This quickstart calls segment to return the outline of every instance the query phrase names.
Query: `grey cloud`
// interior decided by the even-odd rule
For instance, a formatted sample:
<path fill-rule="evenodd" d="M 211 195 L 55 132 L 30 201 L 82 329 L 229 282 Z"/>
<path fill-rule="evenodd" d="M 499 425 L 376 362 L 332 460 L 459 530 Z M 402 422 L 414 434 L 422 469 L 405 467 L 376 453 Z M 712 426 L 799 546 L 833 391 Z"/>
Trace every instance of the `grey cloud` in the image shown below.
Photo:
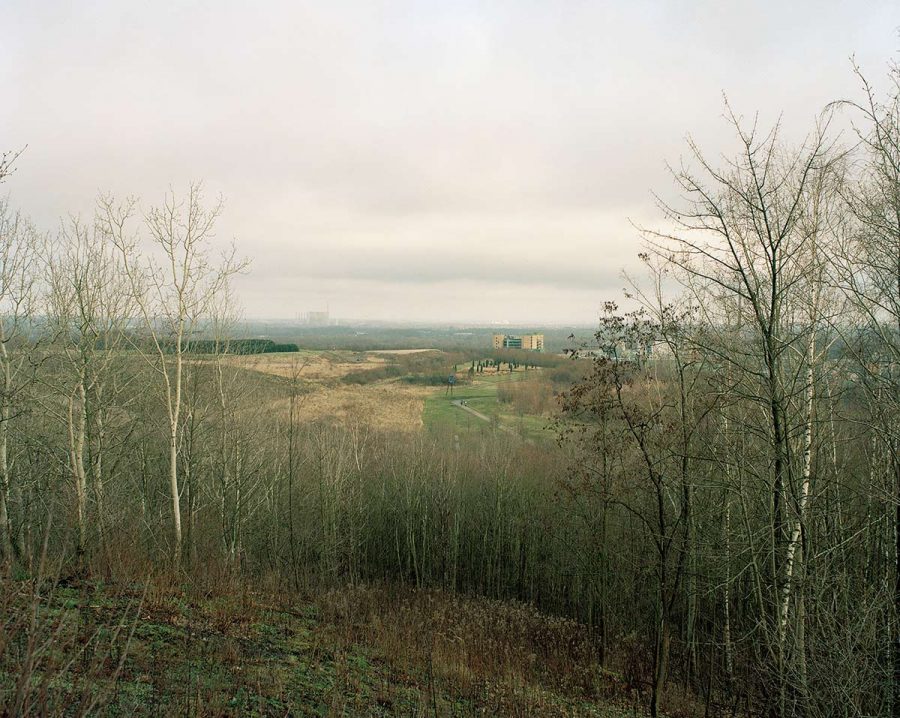
<path fill-rule="evenodd" d="M 389 283 L 420 287 L 420 303 L 434 305 L 434 316 L 446 316 L 460 306 L 447 298 L 446 284 L 478 283 L 486 288 L 523 281 L 534 289 L 527 301 L 495 290 L 494 303 L 521 312 L 572 314 L 594 286 L 612 284 L 620 266 L 633 266 L 637 239 L 626 218 L 655 219 L 649 190 L 668 191 L 665 160 L 677 162 L 689 131 L 714 155 L 732 147 L 720 115 L 722 90 L 747 114 L 761 108 L 764 123 L 784 112 L 786 131 L 797 136 L 826 102 L 857 90 L 846 59 L 852 53 L 875 77 L 894 52 L 900 15 L 895 2 L 876 0 L 863 9 L 843 2 L 724 3 L 717 0 L 545 2 L 349 2 L 209 2 L 147 3 L 101 0 L 91 3 L 11 1 L 4 8 L 0 63 L 0 149 L 30 146 L 3 192 L 47 228 L 69 211 L 89 211 L 97 190 L 139 194 L 152 203 L 170 185 L 200 178 L 229 201 L 218 231 L 256 259 L 254 273 L 240 282 L 250 312 L 276 314 L 286 304 L 312 301 L 297 284 L 284 284 L 280 299 L 265 299 L 271 282 L 297 276 L 319 282 L 354 281 L 356 300 L 400 315 L 407 309 L 400 294 L 385 305 Z"/>
<path fill-rule="evenodd" d="M 577 289 L 597 290 L 620 285 L 621 266 L 614 263 L 605 266 L 595 257 L 559 257 L 549 261 L 542 257 L 529 257 L 527 250 L 506 256 L 467 254 L 453 248 L 438 248 L 430 252 L 417 251 L 400 253 L 374 250 L 339 252 L 325 249 L 306 255 L 303 260 L 267 261 L 257 258 L 254 269 L 266 276 L 302 280 L 306 278 L 408 284 L 434 284 L 462 281 L 536 288 Z"/>

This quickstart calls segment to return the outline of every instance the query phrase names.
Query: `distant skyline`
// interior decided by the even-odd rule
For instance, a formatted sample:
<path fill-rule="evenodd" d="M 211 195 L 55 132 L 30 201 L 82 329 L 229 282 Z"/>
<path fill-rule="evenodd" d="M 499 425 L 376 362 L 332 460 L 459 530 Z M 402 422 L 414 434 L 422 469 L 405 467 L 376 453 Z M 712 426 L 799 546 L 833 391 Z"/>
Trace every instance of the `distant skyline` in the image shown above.
<path fill-rule="evenodd" d="M 622 268 L 634 271 L 641 240 L 630 222 L 659 224 L 651 193 L 673 191 L 664 163 L 679 163 L 688 133 L 712 156 L 735 149 L 722 115 L 724 91 L 738 112 L 770 126 L 781 114 L 787 138 L 799 141 L 827 101 L 860 95 L 848 58 L 853 55 L 877 88 L 889 62 L 898 60 L 900 9 L 896 1 L 832 2 L 463 2 L 68 2 L 11 0 L 3 3 L 0 53 L 0 150 L 28 147 L 0 192 L 50 232 L 67 212 L 89 213 L 98 191 L 140 196 L 145 206 L 159 202 L 170 185 L 183 191 L 191 180 L 203 179 L 210 201 L 220 192 L 227 202 L 216 235 L 253 260 L 250 272 L 235 282 L 246 319 L 285 319 L 328 306 L 332 316 L 370 320 L 457 323 L 591 324 L 605 300 L 619 297 Z"/>

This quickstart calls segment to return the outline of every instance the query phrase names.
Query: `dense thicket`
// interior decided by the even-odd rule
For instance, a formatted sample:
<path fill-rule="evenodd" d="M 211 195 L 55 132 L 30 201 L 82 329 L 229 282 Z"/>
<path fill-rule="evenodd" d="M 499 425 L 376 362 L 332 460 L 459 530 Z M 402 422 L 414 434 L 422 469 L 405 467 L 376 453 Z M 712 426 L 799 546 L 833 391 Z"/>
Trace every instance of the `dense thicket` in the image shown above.
<path fill-rule="evenodd" d="M 227 338 L 227 340 L 199 339 L 192 339 L 185 343 L 185 351 L 189 353 L 202 354 L 228 353 L 235 355 L 243 355 L 267 353 L 287 353 L 300 351 L 297 344 L 288 342 L 281 343 L 268 339 L 253 338 L 249 339 L 243 339 Z M 174 350 L 174 344 L 167 347 L 168 352 Z"/>
<path fill-rule="evenodd" d="M 609 304 L 601 317 L 589 371 L 544 357 L 540 363 L 561 393 L 558 446 L 536 446 L 501 431 L 468 437 L 378 434 L 363 417 L 342 426 L 304 422 L 302 368 L 292 377 L 264 376 L 227 361 L 228 353 L 275 349 L 269 344 L 230 341 L 235 315 L 228 279 L 243 266 L 230 255 L 214 264 L 209 246 L 219 206 L 207 206 L 198 186 L 139 215 L 135 203 L 102 198 L 93 222 L 68 221 L 58 236 L 47 237 L 3 203 L 0 210 L 0 556 L 8 573 L 31 572 L 44 540 L 66 571 L 130 577 L 150 568 L 188 574 L 215 565 L 250 577 L 266 572 L 294 590 L 385 580 L 527 602 L 591 625 L 601 661 L 645 689 L 653 714 L 665 708 L 667 690 L 676 682 L 715 711 L 784 716 L 900 715 L 900 72 L 893 70 L 886 100 L 865 89 L 863 103 L 831 107 L 799 148 L 732 118 L 738 150 L 728 162 L 710 163 L 693 143 L 691 164 L 673 174 L 682 198 L 661 206 L 666 222 L 646 236 L 648 281 L 629 292 L 630 312 Z M 853 146 L 836 146 L 829 122 L 837 110 L 855 119 L 859 133 Z M 445 357 L 407 358 L 395 373 L 435 375 Z M 508 391 L 500 399 L 525 405 L 547 399 Z"/>

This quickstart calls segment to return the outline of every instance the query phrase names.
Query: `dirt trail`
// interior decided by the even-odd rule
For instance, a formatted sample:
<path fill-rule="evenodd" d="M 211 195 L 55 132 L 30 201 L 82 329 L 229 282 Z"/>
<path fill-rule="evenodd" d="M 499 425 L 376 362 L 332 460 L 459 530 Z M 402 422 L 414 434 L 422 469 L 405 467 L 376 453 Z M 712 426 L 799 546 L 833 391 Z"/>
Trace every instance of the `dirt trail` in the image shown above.
<path fill-rule="evenodd" d="M 463 403 L 463 400 L 459 399 L 450 401 L 453 405 L 469 413 L 486 422 L 491 422 L 491 418 L 488 416 L 470 407 Z"/>

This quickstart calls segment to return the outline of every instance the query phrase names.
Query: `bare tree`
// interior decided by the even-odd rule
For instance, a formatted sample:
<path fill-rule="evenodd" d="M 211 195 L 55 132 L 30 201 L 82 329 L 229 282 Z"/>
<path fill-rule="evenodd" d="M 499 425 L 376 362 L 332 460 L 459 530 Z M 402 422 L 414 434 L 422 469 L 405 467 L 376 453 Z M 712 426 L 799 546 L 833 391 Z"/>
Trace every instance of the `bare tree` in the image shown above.
<path fill-rule="evenodd" d="M 14 164 L 24 150 L 24 148 L 16 151 L 5 151 L 0 154 L 0 182 L 2 182 L 15 171 Z"/>
<path fill-rule="evenodd" d="M 10 458 L 11 421 L 26 408 L 19 402 L 23 392 L 34 379 L 34 366 L 31 348 L 34 337 L 34 313 L 37 299 L 38 283 L 36 269 L 39 235 L 33 225 L 25 218 L 11 210 L 6 200 L 0 200 L 0 558 L 6 566 L 13 559 L 9 503 L 11 493 L 21 490 L 14 483 Z"/>
<path fill-rule="evenodd" d="M 680 601 L 686 596 L 686 640 L 689 676 L 696 671 L 696 628 L 697 620 L 695 498 L 698 481 L 694 464 L 699 436 L 711 407 L 699 386 L 703 382 L 705 356 L 693 351 L 690 337 L 692 310 L 664 302 L 659 267 L 648 260 L 654 285 L 651 292 L 634 291 L 643 308 L 621 316 L 614 304 L 608 304 L 601 318 L 592 374 L 563 397 L 563 408 L 591 428 L 580 434 L 600 466 L 596 476 L 604 503 L 613 503 L 638 522 L 647 536 L 653 559 L 653 674 L 650 684 L 650 714 L 659 715 L 668 678 L 672 638 Z M 615 436 L 616 451 L 622 452 L 617 473 L 629 475 L 609 481 L 610 434 Z"/>
<path fill-rule="evenodd" d="M 122 272 L 118 255 L 96 227 L 73 217 L 65 223 L 56 242 L 47 249 L 47 272 L 49 283 L 47 315 L 61 340 L 61 353 L 66 365 L 58 391 L 65 399 L 62 421 L 67 426 L 68 466 L 75 488 L 78 535 L 76 550 L 79 560 L 85 555 L 88 538 L 87 494 L 92 491 L 96 512 L 94 518 L 102 548 L 106 552 L 105 529 L 107 519 L 104 504 L 105 456 L 110 434 L 110 423 L 116 420 L 115 405 L 125 383 L 115 368 L 125 344 L 125 335 L 135 308 L 129 283 Z M 44 406 L 52 412 L 55 406 L 52 402 Z"/>
<path fill-rule="evenodd" d="M 836 104 L 853 109 L 862 120 L 856 130 L 862 159 L 859 179 L 846 187 L 844 195 L 851 219 L 842 243 L 833 254 L 833 267 L 839 284 L 854 307 L 860 323 L 860 331 L 851 334 L 843 327 L 847 346 L 855 355 L 860 384 L 868 400 L 875 453 L 883 452 L 886 457 L 884 476 L 874 476 L 870 490 L 876 495 L 881 495 L 893 516 L 892 527 L 894 550 L 893 581 L 893 604 L 890 619 L 892 666 L 892 715 L 900 717 L 900 65 L 894 64 L 890 69 L 887 94 L 882 99 L 858 67 L 854 67 L 863 89 L 863 100 L 859 102 L 846 101 Z"/>
<path fill-rule="evenodd" d="M 787 616 L 800 532 L 809 496 L 813 366 L 820 355 L 815 346 L 821 302 L 817 299 L 823 279 L 822 262 L 814 243 L 823 241 L 822 219 L 815 212 L 835 196 L 830 181 L 837 155 L 828 138 L 829 114 L 822 117 L 810 138 L 797 150 L 787 151 L 779 138 L 778 126 L 762 137 L 754 124 L 748 131 L 729 108 L 729 116 L 741 146 L 740 155 L 720 169 L 708 162 L 693 140 L 689 143 L 699 174 L 685 167 L 673 174 L 684 197 L 680 205 L 659 202 L 673 230 L 646 232 L 653 251 L 669 263 L 695 303 L 705 313 L 706 337 L 700 340 L 700 349 L 715 359 L 745 399 L 757 404 L 767 415 L 768 453 L 758 479 L 769 486 L 769 528 L 765 563 L 756 566 L 763 592 L 761 621 L 774 681 L 775 711 L 784 716 L 793 669 L 788 666 Z M 740 334 L 733 335 L 726 317 L 737 312 L 742 316 Z M 807 437 L 804 450 L 797 452 L 800 435 Z"/>
<path fill-rule="evenodd" d="M 151 208 L 145 215 L 145 226 L 153 253 L 143 253 L 136 236 L 129 232 L 129 223 L 137 204 L 132 200 L 117 205 L 111 198 L 102 198 L 99 204 L 102 228 L 121 254 L 124 271 L 129 280 L 147 338 L 139 347 L 160 378 L 168 423 L 169 476 L 173 529 L 172 559 L 176 566 L 180 565 L 182 553 L 182 529 L 179 476 L 179 456 L 184 405 L 183 384 L 185 357 L 191 339 L 206 327 L 215 297 L 226 288 L 232 276 L 241 271 L 247 263 L 236 260 L 234 247 L 217 264 L 212 260 L 210 243 L 214 235 L 214 225 L 222 210 L 221 199 L 210 207 L 205 206 L 201 185 L 193 183 L 183 201 L 170 192 L 161 206 Z"/>

